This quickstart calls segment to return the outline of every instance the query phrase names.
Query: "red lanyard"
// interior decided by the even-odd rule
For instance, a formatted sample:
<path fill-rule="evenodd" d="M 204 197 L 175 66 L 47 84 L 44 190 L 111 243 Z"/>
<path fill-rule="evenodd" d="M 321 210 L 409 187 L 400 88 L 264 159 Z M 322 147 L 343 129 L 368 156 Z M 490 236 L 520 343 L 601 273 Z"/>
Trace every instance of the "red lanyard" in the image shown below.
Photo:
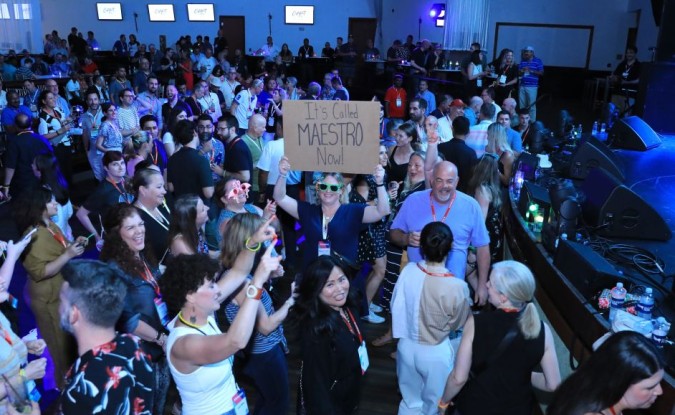
<path fill-rule="evenodd" d="M 502 311 L 506 313 L 517 313 L 521 311 L 520 309 L 514 308 L 501 308 L 501 312 Z"/>
<path fill-rule="evenodd" d="M 430 276 L 439 277 L 454 277 L 454 274 L 450 272 L 444 273 L 438 273 L 429 271 L 426 269 L 418 262 L 417 265 L 420 270 L 426 274 Z"/>
<path fill-rule="evenodd" d="M 613 406 L 610 406 L 609 410 L 610 410 L 611 415 L 617 415 L 615 411 Z"/>
<path fill-rule="evenodd" d="M 454 203 L 456 196 L 456 192 L 455 192 L 442 218 L 439 222 L 444 222 L 447 218 L 450 211 Z M 433 222 L 437 221 L 434 203 L 433 202 L 433 197 L 431 193 L 430 194 L 430 203 L 432 215 Z"/>
<path fill-rule="evenodd" d="M 60 232 L 56 233 L 55 232 L 51 230 L 49 226 L 46 226 L 46 228 L 56 241 L 60 243 L 64 248 L 67 248 L 67 244 L 65 238 Z"/>
<path fill-rule="evenodd" d="M 122 190 L 118 187 L 117 183 L 116 183 L 108 178 L 106 180 L 111 183 L 118 192 L 123 196 L 126 203 L 129 204 L 130 202 L 128 198 L 128 194 L 127 194 L 126 190 Z M 119 183 L 121 183 L 123 189 L 124 189 L 124 180 L 123 180 Z"/>
<path fill-rule="evenodd" d="M 347 326 L 351 334 L 358 338 L 359 340 L 359 344 L 363 343 L 363 339 L 359 329 L 351 312 L 348 308 L 347 311 L 348 315 L 349 314 L 350 319 L 345 318 L 345 317 L 341 312 L 340 314 L 343 320 Z"/>
<path fill-rule="evenodd" d="M 11 346 L 13 346 L 13 342 L 9 333 L 6 329 L 2 328 L 3 334 L 3 336 L 6 342 Z"/>
<path fill-rule="evenodd" d="M 145 267 L 145 272 L 141 274 L 141 277 L 152 286 L 156 293 L 157 297 L 161 297 L 161 296 L 158 284 L 149 268 L 148 267 L 145 261 L 143 261 L 144 269 Z"/>
<path fill-rule="evenodd" d="M 155 143 L 153 143 L 154 150 L 154 156 L 153 156 L 151 151 L 150 156 L 154 165 L 158 165 L 158 151 L 157 144 Z"/>

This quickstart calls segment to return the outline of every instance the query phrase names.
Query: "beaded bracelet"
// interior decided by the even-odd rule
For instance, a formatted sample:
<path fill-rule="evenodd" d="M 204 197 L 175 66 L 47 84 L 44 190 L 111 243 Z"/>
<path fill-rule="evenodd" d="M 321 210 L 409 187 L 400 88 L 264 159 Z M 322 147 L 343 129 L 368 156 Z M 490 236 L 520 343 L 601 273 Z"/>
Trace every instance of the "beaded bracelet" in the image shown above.
<path fill-rule="evenodd" d="M 256 252 L 261 249 L 262 243 L 259 242 L 255 248 L 249 246 L 251 238 L 250 236 L 246 241 L 245 244 L 246 249 L 252 252 Z"/>

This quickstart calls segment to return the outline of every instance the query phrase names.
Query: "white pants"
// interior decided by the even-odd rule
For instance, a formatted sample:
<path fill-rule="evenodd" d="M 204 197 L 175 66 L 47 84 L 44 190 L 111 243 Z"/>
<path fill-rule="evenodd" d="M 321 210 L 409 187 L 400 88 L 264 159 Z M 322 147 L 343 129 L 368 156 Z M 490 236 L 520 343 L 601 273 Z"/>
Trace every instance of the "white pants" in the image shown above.
<path fill-rule="evenodd" d="M 400 339 L 398 343 L 397 358 L 397 372 L 399 387 L 403 398 L 399 406 L 398 415 L 438 415 L 437 404 L 443 393 L 446 382 L 454 364 L 454 351 L 448 339 L 437 345 L 422 345 L 408 339 Z"/>

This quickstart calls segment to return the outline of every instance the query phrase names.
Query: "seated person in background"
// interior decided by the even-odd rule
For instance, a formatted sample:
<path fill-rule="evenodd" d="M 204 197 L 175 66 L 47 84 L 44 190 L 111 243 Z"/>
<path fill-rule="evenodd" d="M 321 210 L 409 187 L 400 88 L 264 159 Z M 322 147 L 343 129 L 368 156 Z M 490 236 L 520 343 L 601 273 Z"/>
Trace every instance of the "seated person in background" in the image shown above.
<path fill-rule="evenodd" d="M 519 133 L 514 130 L 511 126 L 511 115 L 506 111 L 499 111 L 497 115 L 497 123 L 501 124 L 506 130 L 507 136 L 507 140 L 509 145 L 514 152 L 517 158 L 517 155 L 522 152 L 522 143 L 521 138 Z"/>
<path fill-rule="evenodd" d="M 493 87 L 488 87 L 481 90 L 481 97 L 484 103 L 487 103 L 493 106 L 495 110 L 495 115 L 491 121 L 492 122 L 496 122 L 497 112 L 501 111 L 501 107 L 495 102 L 495 91 Z"/>
<path fill-rule="evenodd" d="M 476 125 L 470 127 L 470 132 L 465 141 L 467 145 L 475 151 L 477 157 L 481 157 L 485 152 L 485 148 L 488 142 L 487 132 L 489 126 L 493 123 L 491 121 L 495 114 L 495 108 L 490 104 L 484 103 L 480 108 L 478 118 L 480 122 Z"/>
<path fill-rule="evenodd" d="M 470 126 L 474 126 L 479 122 L 478 117 L 479 112 L 481 107 L 484 103 L 482 98 L 478 96 L 472 96 L 469 101 L 468 105 L 464 111 L 464 115 L 470 121 Z"/>
<path fill-rule="evenodd" d="M 507 98 L 503 100 L 501 109 L 509 113 L 510 115 L 511 128 L 516 129 L 519 124 L 519 119 L 518 114 L 516 110 L 517 106 L 517 101 L 513 98 Z"/>
<path fill-rule="evenodd" d="M 531 123 L 530 118 L 529 109 L 525 108 L 518 109 L 518 116 L 519 122 L 518 126 L 516 130 L 521 136 L 521 141 L 524 148 L 527 143 L 526 142 L 530 133 L 531 129 Z"/>
<path fill-rule="evenodd" d="M 425 99 L 427 103 L 427 107 L 425 111 L 425 116 L 427 116 L 436 109 L 436 101 L 435 94 L 429 90 L 428 83 L 426 80 L 423 79 L 419 81 L 418 87 L 418 91 L 416 97 Z"/>
<path fill-rule="evenodd" d="M 342 81 L 339 76 L 333 76 L 331 80 L 331 85 L 335 92 L 332 99 L 334 100 L 338 100 L 349 101 L 349 93 L 347 89 L 342 85 Z"/>

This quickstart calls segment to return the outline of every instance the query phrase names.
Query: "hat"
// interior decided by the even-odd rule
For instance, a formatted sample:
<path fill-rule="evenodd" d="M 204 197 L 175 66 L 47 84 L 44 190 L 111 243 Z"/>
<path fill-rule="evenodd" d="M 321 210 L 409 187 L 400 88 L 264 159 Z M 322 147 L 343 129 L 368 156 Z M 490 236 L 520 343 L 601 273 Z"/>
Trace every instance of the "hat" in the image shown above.
<path fill-rule="evenodd" d="M 527 46 L 523 48 L 523 51 L 527 51 L 534 52 L 534 48 L 531 46 Z"/>
<path fill-rule="evenodd" d="M 222 83 L 220 79 L 218 77 L 214 77 L 210 80 L 210 84 L 215 87 L 217 88 L 221 88 L 222 87 Z"/>
<path fill-rule="evenodd" d="M 459 107 L 463 108 L 466 106 L 462 100 L 460 99 L 455 99 L 451 102 L 450 107 Z"/>

